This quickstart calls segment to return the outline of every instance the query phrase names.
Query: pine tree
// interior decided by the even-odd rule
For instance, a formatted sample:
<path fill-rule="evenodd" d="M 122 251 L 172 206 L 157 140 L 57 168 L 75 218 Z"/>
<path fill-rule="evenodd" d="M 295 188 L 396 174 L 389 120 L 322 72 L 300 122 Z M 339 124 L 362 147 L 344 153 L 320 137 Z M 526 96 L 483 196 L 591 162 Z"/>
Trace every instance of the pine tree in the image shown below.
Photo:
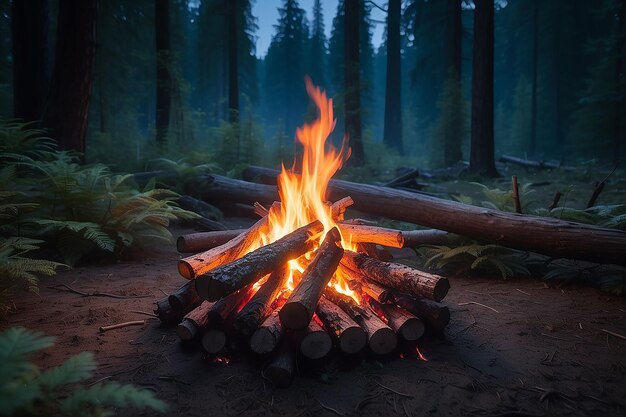
<path fill-rule="evenodd" d="M 309 41 L 306 70 L 315 84 L 320 86 L 325 89 L 327 88 L 326 65 L 327 67 L 327 41 L 325 33 L 325 27 L 323 17 L 323 10 L 321 0 L 315 0 L 313 8 L 313 18 L 311 26 L 311 35 Z"/>
<path fill-rule="evenodd" d="M 385 105 L 385 114 L 383 142 L 391 148 L 396 149 L 399 153 L 403 153 L 402 128 L 401 89 L 401 43 L 400 36 L 401 4 L 401 0 L 390 0 L 388 6 L 386 51 L 387 55 L 386 78 Z"/>

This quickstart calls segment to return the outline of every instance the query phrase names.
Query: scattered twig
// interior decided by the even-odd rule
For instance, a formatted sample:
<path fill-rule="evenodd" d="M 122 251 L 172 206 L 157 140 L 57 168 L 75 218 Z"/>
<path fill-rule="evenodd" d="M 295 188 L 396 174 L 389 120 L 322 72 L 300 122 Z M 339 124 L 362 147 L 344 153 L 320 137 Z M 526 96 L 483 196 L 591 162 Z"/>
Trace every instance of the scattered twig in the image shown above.
<path fill-rule="evenodd" d="M 414 397 L 413 395 L 400 392 L 393 389 L 377 382 L 378 381 L 373 381 L 374 383 L 383 388 L 398 395 L 408 398 L 412 398 Z"/>
<path fill-rule="evenodd" d="M 331 407 L 327 406 L 318 400 L 317 401 L 321 407 L 341 417 L 344 417 L 344 414 L 335 409 Z"/>
<path fill-rule="evenodd" d="M 517 213 L 522 213 L 521 202 L 520 203 L 519 190 L 517 176 L 513 174 L 512 179 L 512 185 L 513 199 L 515 211 Z"/>
<path fill-rule="evenodd" d="M 263 205 L 258 202 L 255 202 L 254 205 L 254 213 L 258 215 L 260 217 L 264 217 L 268 215 L 269 214 L 269 210 L 263 206 Z"/>
<path fill-rule="evenodd" d="M 129 312 L 145 315 L 157 318 L 159 317 L 156 314 L 148 312 L 146 312 L 138 310 L 129 310 Z"/>
<path fill-rule="evenodd" d="M 159 376 L 158 375 L 157 380 L 161 380 L 174 382 L 179 383 L 185 385 L 191 385 L 191 384 L 187 382 L 171 376 Z"/>
<path fill-rule="evenodd" d="M 517 291 L 528 296 L 531 296 L 531 294 L 522 290 L 516 288 L 516 292 Z"/>
<path fill-rule="evenodd" d="M 103 377 L 99 379 L 88 384 L 87 383 L 87 387 L 90 387 L 105 380 L 109 379 L 113 376 L 112 375 L 108 375 L 108 376 Z"/>
<path fill-rule="evenodd" d="M 142 320 L 138 321 L 132 321 L 120 323 L 108 326 L 101 326 L 99 329 L 100 332 L 105 332 L 107 331 L 125 327 L 132 326 L 141 325 L 145 325 L 145 320 Z"/>
<path fill-rule="evenodd" d="M 499 311 L 491 307 L 477 302 L 471 301 L 470 302 L 458 303 L 459 306 L 463 306 L 473 304 L 478 305 L 491 310 L 497 313 L 499 313 Z"/>
<path fill-rule="evenodd" d="M 151 297 L 151 295 L 127 296 L 125 296 L 114 294 L 102 292 L 96 292 L 88 293 L 81 291 L 75 289 L 66 284 L 59 284 L 52 286 L 50 286 L 47 288 L 74 293 L 86 297 L 97 296 L 114 298 L 119 299 L 144 298 Z M 64 287 L 64 290 L 58 287 Z"/>
<path fill-rule="evenodd" d="M 600 331 L 604 332 L 615 337 L 619 338 L 623 340 L 626 340 L 626 336 L 625 336 L 621 334 L 604 329 L 600 329 Z"/>

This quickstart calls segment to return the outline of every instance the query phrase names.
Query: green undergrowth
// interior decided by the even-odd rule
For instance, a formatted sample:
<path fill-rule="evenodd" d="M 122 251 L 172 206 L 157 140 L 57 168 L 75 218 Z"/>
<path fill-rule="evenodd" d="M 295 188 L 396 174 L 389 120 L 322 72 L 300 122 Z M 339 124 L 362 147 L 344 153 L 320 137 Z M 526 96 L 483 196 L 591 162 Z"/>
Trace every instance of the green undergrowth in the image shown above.
<path fill-rule="evenodd" d="M 167 410 L 167 405 L 155 397 L 151 391 L 115 382 L 100 382 L 93 384 L 84 384 L 92 375 L 97 366 L 92 352 L 83 352 L 70 358 L 59 366 L 43 370 L 30 361 L 30 357 L 43 349 L 50 348 L 54 342 L 54 338 L 47 336 L 40 332 L 31 331 L 24 328 L 11 328 L 0 334 L 0 414 L 8 416 L 18 416 L 22 417 L 37 416 L 100 417 L 113 415 L 112 408 L 124 408 L 129 407 L 149 409 L 154 412 L 163 413 Z"/>

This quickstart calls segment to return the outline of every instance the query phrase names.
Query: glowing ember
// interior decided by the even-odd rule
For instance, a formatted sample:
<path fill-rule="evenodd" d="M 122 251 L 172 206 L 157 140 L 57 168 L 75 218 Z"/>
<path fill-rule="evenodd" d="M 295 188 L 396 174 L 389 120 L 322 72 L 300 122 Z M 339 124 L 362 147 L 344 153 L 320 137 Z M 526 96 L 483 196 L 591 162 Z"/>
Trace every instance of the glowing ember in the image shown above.
<path fill-rule="evenodd" d="M 424 361 L 428 361 L 426 357 L 423 355 L 418 346 L 416 346 L 415 349 L 415 351 L 417 355 L 419 358 L 420 359 Z"/>
<path fill-rule="evenodd" d="M 269 210 L 267 233 L 262 234 L 260 244 L 264 245 L 272 242 L 301 227 L 318 219 L 324 226 L 324 231 L 318 236 L 312 237 L 317 241 L 316 249 L 324 238 L 327 232 L 335 226 L 337 219 L 333 219 L 330 207 L 324 200 L 329 181 L 349 157 L 350 149 L 347 145 L 347 139 L 345 137 L 339 150 L 326 141 L 333 130 L 336 122 L 333 116 L 332 99 L 327 98 L 326 93 L 312 84 L 308 76 L 305 81 L 308 94 L 319 109 L 319 117 L 311 123 L 297 129 L 296 136 L 303 149 L 302 161 L 299 165 L 300 173 L 295 173 L 297 167 L 295 160 L 291 170 L 287 170 L 284 165 L 278 178 L 278 186 L 281 203 L 279 208 L 273 207 Z M 292 290 L 315 251 L 311 251 L 300 258 L 289 262 L 290 274 L 287 284 L 287 289 Z M 358 296 L 347 286 L 347 277 L 336 274 L 328 285 L 337 291 L 351 297 L 358 303 Z M 356 249 L 351 243 L 341 239 L 344 249 L 352 250 Z"/>

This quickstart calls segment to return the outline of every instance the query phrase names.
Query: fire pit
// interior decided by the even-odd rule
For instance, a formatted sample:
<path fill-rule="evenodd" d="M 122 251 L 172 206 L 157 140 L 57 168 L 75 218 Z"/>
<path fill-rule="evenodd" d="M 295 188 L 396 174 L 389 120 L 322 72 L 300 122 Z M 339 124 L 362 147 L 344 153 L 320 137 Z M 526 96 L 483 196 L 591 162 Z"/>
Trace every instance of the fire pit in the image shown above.
<path fill-rule="evenodd" d="M 397 348 L 398 340 L 413 342 L 420 338 L 427 327 L 440 332 L 449 322 L 449 310 L 438 303 L 447 295 L 449 284 L 446 278 L 388 261 L 386 247 L 403 247 L 412 233 L 372 226 L 361 220 L 344 220 L 345 211 L 353 203 L 349 196 L 331 204 L 325 201 L 326 189 L 331 178 L 350 156 L 346 137 L 339 150 L 325 142 L 335 126 L 331 99 L 307 79 L 307 91 L 321 113 L 318 119 L 297 130 L 297 137 L 304 150 L 298 172 L 283 168 L 278 178 L 280 200 L 267 209 L 259 204 L 254 205 L 261 219 L 246 231 L 207 232 L 183 236 L 178 241 L 178 250 L 199 253 L 180 260 L 177 270 L 190 281 L 168 297 L 157 302 L 156 312 L 164 324 L 177 324 L 177 333 L 183 341 L 198 340 L 207 353 L 222 356 L 230 341 L 238 341 L 247 345 L 257 355 L 274 355 L 264 373 L 279 386 L 286 386 L 292 381 L 296 351 L 311 360 L 327 356 L 334 344 L 344 354 L 355 354 L 367 348 L 375 355 L 388 355 Z"/>

